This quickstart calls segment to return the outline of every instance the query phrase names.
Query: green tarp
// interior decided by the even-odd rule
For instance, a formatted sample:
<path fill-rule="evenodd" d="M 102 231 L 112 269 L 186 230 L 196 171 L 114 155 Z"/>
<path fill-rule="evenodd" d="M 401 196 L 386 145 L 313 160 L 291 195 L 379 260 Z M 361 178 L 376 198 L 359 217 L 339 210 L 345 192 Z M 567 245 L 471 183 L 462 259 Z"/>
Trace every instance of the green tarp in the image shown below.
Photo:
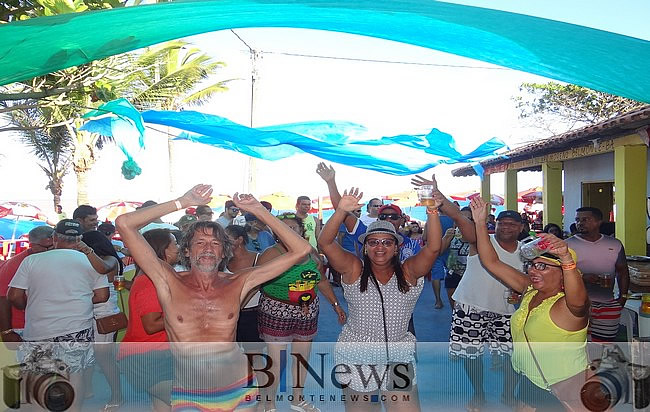
<path fill-rule="evenodd" d="M 233 28 L 256 27 L 284 27 L 318 29 L 364 35 L 403 42 L 464 56 L 650 103 L 650 42 L 625 36 L 569 24 L 517 14 L 427 0 L 318 1 L 242 0 L 214 1 L 185 1 L 37 18 L 0 26 L 0 84 L 23 80 L 57 70 L 169 40 L 207 32 Z"/>

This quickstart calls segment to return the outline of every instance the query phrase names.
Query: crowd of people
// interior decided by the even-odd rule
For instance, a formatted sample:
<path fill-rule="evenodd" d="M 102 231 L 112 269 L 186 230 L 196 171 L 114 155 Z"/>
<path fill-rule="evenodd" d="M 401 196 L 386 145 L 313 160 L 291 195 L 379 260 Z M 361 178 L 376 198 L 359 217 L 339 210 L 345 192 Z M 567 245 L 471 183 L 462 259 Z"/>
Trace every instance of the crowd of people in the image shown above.
<path fill-rule="evenodd" d="M 487 349 L 500 362 L 503 379 L 501 401 L 507 407 L 580 409 L 579 389 L 589 374 L 586 341 L 613 342 L 630 281 L 622 243 L 600 233 L 603 217 L 599 209 L 584 207 L 576 210 L 576 234 L 567 239 L 559 225 L 547 224 L 541 234 L 531 236 L 520 213 L 509 209 L 493 216 L 483 199 L 473 198 L 469 207 L 461 208 L 439 191 L 435 178 L 413 177 L 414 187 L 433 187 L 433 200 L 426 208 L 426 222 L 410 222 L 399 206 L 374 198 L 364 204 L 360 187 L 339 192 L 334 168 L 321 162 L 315 170 L 327 187 L 335 212 L 324 225 L 309 213 L 311 202 L 305 195 L 297 198 L 295 211 L 271 215 L 272 205 L 245 194 L 235 194 L 216 219 L 210 206 L 212 187 L 198 184 L 180 197 L 163 203 L 148 201 L 135 211 L 99 225 L 95 207 L 79 205 L 71 219 L 63 218 L 54 227 L 40 226 L 29 232 L 30 247 L 0 266 L 0 336 L 7 345 L 14 345 L 19 362 L 28 362 L 44 351 L 67 363 L 76 395 L 70 409 L 80 411 L 90 389 L 95 360 L 112 389 L 105 411 L 117 410 L 124 402 L 121 379 L 149 395 L 154 411 L 208 408 L 275 411 L 279 380 L 263 380 L 280 374 L 282 354 L 289 350 L 298 359 L 310 359 L 311 344 L 319 329 L 320 300 L 325 298 L 342 327 L 334 351 L 336 365 L 344 365 L 348 379 L 343 386 L 346 410 L 374 410 L 378 403 L 362 395 L 379 394 L 387 410 L 421 410 L 418 393 L 416 333 L 412 315 L 427 278 L 432 283 L 436 310 L 445 306 L 440 292 L 444 284 L 452 314 L 449 336 L 449 357 L 461 363 L 473 390 L 467 402 L 469 412 L 481 410 L 485 405 L 483 358 Z M 313 412 L 320 408 L 302 394 L 307 371 L 298 361 L 292 362 L 291 410 Z M 129 289 L 127 330 L 119 346 L 113 344 L 122 325 L 105 328 L 120 312 L 121 288 Z M 254 373 L 245 352 L 248 345 L 261 345 L 272 362 L 264 373 Z M 523 260 L 521 249 L 538 236 L 548 244 L 544 252 Z M 364 378 L 373 374 L 373 365 L 385 365 L 387 379 L 373 382 Z M 173 225 L 162 221 L 167 214 L 182 210 L 189 211 Z M 124 280 L 125 265 L 135 264 L 134 279 Z M 394 374 L 410 381 L 407 388 L 398 387 Z M 333 291 L 340 286 L 348 313 Z M 552 355 L 545 343 L 555 342 Z"/>

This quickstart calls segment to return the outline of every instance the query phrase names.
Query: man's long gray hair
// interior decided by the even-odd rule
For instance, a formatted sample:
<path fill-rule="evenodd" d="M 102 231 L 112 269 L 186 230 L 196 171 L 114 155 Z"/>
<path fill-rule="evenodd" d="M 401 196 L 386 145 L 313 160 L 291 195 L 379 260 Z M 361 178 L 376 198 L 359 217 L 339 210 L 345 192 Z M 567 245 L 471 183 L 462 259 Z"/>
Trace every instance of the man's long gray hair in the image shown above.
<path fill-rule="evenodd" d="M 223 271 L 227 265 L 228 261 L 233 257 L 232 244 L 225 231 L 219 223 L 211 221 L 196 221 L 189 226 L 183 233 L 182 240 L 180 244 L 181 256 L 181 264 L 188 268 L 191 268 L 191 260 L 189 256 L 190 245 L 194 236 L 197 232 L 201 232 L 205 234 L 211 235 L 222 244 L 224 257 L 218 266 L 218 271 Z M 211 234 L 208 229 L 212 229 Z"/>

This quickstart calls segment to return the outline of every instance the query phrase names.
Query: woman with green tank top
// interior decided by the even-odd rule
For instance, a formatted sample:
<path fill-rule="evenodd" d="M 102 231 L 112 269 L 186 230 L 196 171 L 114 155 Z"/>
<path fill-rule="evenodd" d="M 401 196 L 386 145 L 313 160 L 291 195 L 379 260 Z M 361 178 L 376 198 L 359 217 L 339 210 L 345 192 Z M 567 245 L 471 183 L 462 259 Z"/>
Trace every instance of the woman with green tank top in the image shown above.
<path fill-rule="evenodd" d="M 339 303 L 327 278 L 321 276 L 323 265 L 317 252 L 313 250 L 306 260 L 294 266 L 278 277 L 262 285 L 258 313 L 258 325 L 260 336 L 268 345 L 268 353 L 271 359 L 280 359 L 280 350 L 287 350 L 287 343 L 292 342 L 291 353 L 303 355 L 304 359 L 309 359 L 312 341 L 317 332 L 319 308 L 318 290 L 324 295 L 336 312 L 340 323 L 345 323 L 346 316 Z M 296 376 L 295 363 L 293 362 L 293 401 L 291 405 L 292 410 L 303 412 L 320 411 L 315 406 L 303 399 L 303 389 L 295 382 L 305 382 L 307 368 L 300 368 L 300 376 Z M 304 229 L 302 219 L 294 213 L 286 213 L 276 216 L 284 223 L 304 238 Z M 288 252 L 281 240 L 277 239 L 278 243 L 264 251 L 259 259 L 258 264 L 262 264 Z M 275 411 L 275 400 L 279 379 L 276 379 L 266 390 L 262 397 L 265 411 Z M 271 369 L 272 376 L 279 376 L 280 362 L 273 362 Z"/>
<path fill-rule="evenodd" d="M 584 408 L 580 399 L 580 391 L 587 378 L 588 362 L 586 348 L 588 319 L 590 303 L 580 273 L 576 267 L 576 255 L 563 240 L 546 233 L 539 234 L 547 243 L 546 253 L 527 262 L 525 266 L 527 275 L 500 261 L 490 241 L 486 224 L 487 214 L 487 203 L 479 197 L 472 199 L 470 206 L 476 227 L 478 253 L 482 265 L 497 278 L 513 290 L 523 295 L 521 306 L 511 317 L 511 330 L 514 346 L 514 350 L 511 360 L 513 369 L 520 374 L 517 399 L 524 404 L 535 409 L 554 410 L 579 410 Z"/>

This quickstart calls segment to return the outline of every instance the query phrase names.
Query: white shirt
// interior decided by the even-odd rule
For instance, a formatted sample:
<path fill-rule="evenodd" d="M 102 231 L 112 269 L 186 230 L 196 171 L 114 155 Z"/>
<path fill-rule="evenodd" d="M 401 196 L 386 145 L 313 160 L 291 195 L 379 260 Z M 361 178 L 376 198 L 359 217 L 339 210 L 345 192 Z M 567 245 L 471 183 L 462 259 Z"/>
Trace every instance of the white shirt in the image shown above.
<path fill-rule="evenodd" d="M 364 223 L 367 227 L 368 226 L 373 222 L 377 220 L 377 218 L 370 217 L 369 215 L 365 214 L 359 218 L 363 224 Z"/>
<path fill-rule="evenodd" d="M 9 286 L 25 290 L 27 295 L 26 318 L 23 339 L 31 341 L 37 341 L 91 328 L 93 324 L 93 306 L 92 299 L 94 290 L 109 287 L 107 276 L 98 274 L 92 267 L 84 253 L 69 249 L 57 249 L 28 256 L 21 264 Z"/>
<path fill-rule="evenodd" d="M 507 302 L 507 298 L 505 294 L 508 288 L 488 272 L 481 264 L 478 254 L 467 257 L 467 265 L 464 273 L 457 288 L 452 296 L 455 301 L 472 306 L 484 311 L 488 311 L 504 315 L 509 315 L 515 312 L 515 307 Z M 514 253 L 508 252 L 500 246 L 494 235 L 490 235 L 490 239 L 498 256 L 501 261 L 518 270 L 523 271 L 523 262 L 520 257 L 519 243 Z"/>

